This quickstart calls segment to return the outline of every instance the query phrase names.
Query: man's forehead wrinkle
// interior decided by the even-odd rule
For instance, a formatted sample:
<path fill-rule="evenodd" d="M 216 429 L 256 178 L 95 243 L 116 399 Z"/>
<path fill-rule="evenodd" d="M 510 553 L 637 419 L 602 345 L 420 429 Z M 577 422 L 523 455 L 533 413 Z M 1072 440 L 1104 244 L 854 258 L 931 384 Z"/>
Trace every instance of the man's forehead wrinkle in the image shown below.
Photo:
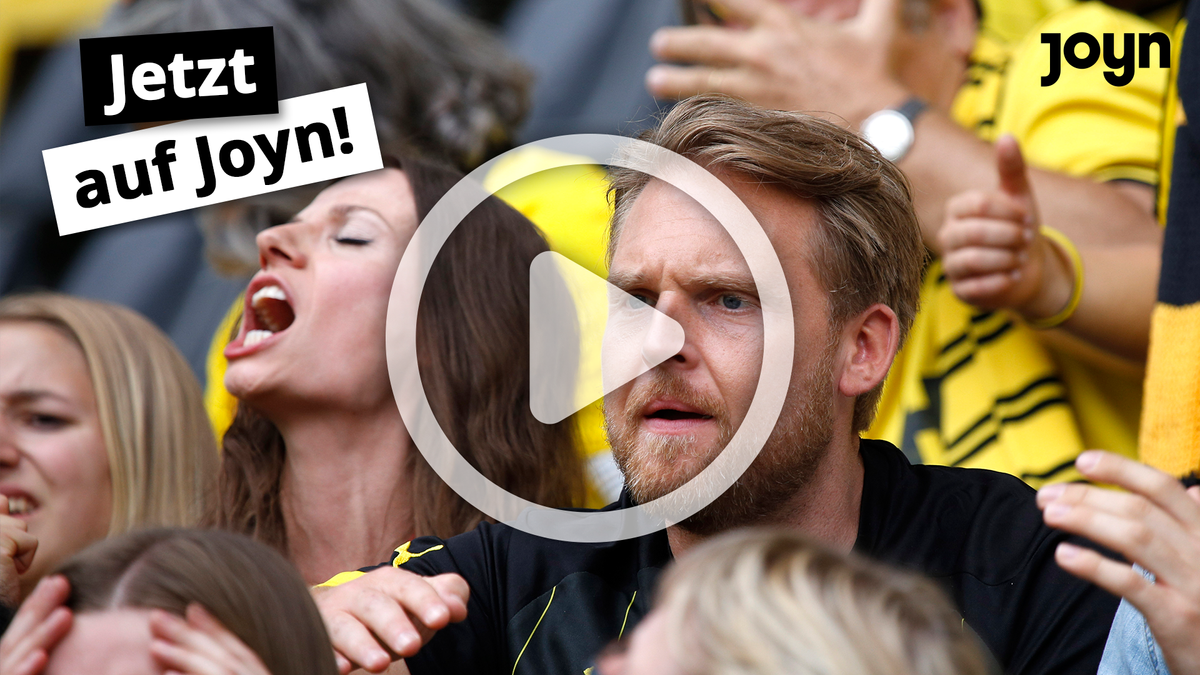
<path fill-rule="evenodd" d="M 748 268 L 744 266 L 723 261 L 715 264 L 679 265 L 666 265 L 656 264 L 644 267 L 635 263 L 626 266 L 614 267 L 610 272 L 609 281 L 612 285 L 627 291 L 635 289 L 651 289 L 666 285 L 671 285 L 690 290 L 721 289 L 742 292 L 757 295 L 757 287 Z"/>

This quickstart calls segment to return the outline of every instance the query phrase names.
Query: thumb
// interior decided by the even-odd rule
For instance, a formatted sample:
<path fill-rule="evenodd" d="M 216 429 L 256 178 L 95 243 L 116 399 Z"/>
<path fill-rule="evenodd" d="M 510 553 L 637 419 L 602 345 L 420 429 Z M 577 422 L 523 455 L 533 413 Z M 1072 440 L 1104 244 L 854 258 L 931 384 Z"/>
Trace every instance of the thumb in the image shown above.
<path fill-rule="evenodd" d="M 901 0 L 863 0 L 855 19 L 859 26 L 869 35 L 884 40 L 896 34 L 902 22 L 900 16 L 902 4 Z"/>
<path fill-rule="evenodd" d="M 1026 166 L 1019 145 L 1014 137 L 1010 134 L 1006 134 L 997 141 L 995 146 L 1000 185 L 1000 189 L 1010 196 L 1018 198 L 1027 197 L 1032 197 Z"/>

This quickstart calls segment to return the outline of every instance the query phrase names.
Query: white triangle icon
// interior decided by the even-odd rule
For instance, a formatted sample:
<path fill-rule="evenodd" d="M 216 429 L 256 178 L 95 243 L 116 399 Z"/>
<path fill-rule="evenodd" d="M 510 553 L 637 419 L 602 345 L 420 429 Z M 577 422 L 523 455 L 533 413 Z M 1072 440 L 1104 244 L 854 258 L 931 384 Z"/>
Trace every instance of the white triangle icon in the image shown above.
<path fill-rule="evenodd" d="M 530 265 L 530 408 L 536 419 L 546 424 L 557 423 L 677 354 L 684 346 L 684 331 L 679 323 L 560 254 L 548 251 L 538 255 Z"/>

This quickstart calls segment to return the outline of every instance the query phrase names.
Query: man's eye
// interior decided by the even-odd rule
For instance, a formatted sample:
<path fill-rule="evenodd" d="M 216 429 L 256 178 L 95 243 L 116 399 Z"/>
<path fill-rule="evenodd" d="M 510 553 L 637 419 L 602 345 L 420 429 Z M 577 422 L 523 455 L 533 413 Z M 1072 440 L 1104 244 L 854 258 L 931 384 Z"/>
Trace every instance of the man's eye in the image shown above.
<path fill-rule="evenodd" d="M 652 304 L 646 296 L 635 294 L 631 294 L 627 300 L 628 308 L 636 310 L 647 306 L 651 306 Z"/>
<path fill-rule="evenodd" d="M 744 305 L 743 299 L 734 295 L 722 295 L 721 300 L 722 304 L 726 309 L 733 310 L 741 309 Z"/>
<path fill-rule="evenodd" d="M 372 240 L 352 237 L 343 237 L 339 236 L 336 240 L 338 243 L 343 244 L 359 246 L 363 246 L 371 243 Z"/>

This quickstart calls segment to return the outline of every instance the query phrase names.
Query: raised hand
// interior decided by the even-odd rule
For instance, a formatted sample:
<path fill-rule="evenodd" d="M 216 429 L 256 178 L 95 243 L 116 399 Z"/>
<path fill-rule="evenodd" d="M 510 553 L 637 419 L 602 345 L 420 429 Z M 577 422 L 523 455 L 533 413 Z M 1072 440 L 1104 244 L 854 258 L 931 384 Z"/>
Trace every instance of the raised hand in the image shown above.
<path fill-rule="evenodd" d="M 255 652 L 229 631 L 200 605 L 193 603 L 186 609 L 186 620 L 161 610 L 154 610 L 151 615 L 150 627 L 153 638 L 150 647 L 151 656 L 170 674 L 203 675 L 271 675 Z"/>
<path fill-rule="evenodd" d="M 386 566 L 336 587 L 315 589 L 313 595 L 324 620 L 335 650 L 339 671 L 344 675 L 355 665 L 374 673 L 383 672 L 392 661 L 414 655 L 436 632 L 449 624 L 466 619 L 469 590 L 465 581 L 457 575 L 447 574 L 426 578 L 404 570 Z"/>
<path fill-rule="evenodd" d="M 1055 559 L 1063 569 L 1126 599 L 1141 612 L 1159 644 L 1173 675 L 1200 675 L 1200 486 L 1185 490 L 1178 480 L 1156 469 L 1112 453 L 1091 450 L 1080 455 L 1075 466 L 1091 481 L 1119 486 L 1129 492 L 1120 492 L 1084 484 L 1057 484 L 1041 488 L 1037 498 L 1047 525 L 1088 538 L 1118 553 L 1156 575 L 1152 583 L 1128 563 L 1111 560 L 1096 552 L 1066 543 L 1059 544 Z"/>
<path fill-rule="evenodd" d="M 946 221 L 937 235 L 944 271 L 955 294 L 965 302 L 986 309 L 1014 309 L 1032 321 L 1052 316 L 1067 306 L 1074 289 L 1075 277 L 1071 265 L 1039 230 L 1040 222 L 1026 167 L 1016 140 L 1011 136 L 1004 136 L 995 145 L 999 188 L 991 191 L 975 190 L 958 195 L 948 200 Z"/>
<path fill-rule="evenodd" d="M 7 675 L 36 675 L 42 672 L 49 659 L 49 651 L 69 632 L 73 619 L 71 612 L 63 606 L 70 592 L 68 581 L 62 576 L 51 576 L 42 580 L 21 606 L 0 642 L 0 673 Z"/>
<path fill-rule="evenodd" d="M 20 576 L 30 567 L 38 545 L 37 538 L 28 533 L 27 523 L 9 515 L 7 498 L 0 494 L 0 604 L 13 608 L 20 606 L 21 602 Z"/>
<path fill-rule="evenodd" d="M 678 99 L 704 92 L 721 92 L 770 108 L 812 112 L 831 112 L 855 126 L 880 109 L 901 104 L 908 95 L 897 79 L 897 37 L 903 32 L 899 0 L 864 0 L 857 15 L 843 21 L 829 21 L 805 16 L 775 0 L 720 0 L 719 5 L 726 25 L 660 28 L 651 38 L 651 52 L 662 61 L 691 65 L 656 65 L 647 72 L 646 86 L 655 97 Z"/>

